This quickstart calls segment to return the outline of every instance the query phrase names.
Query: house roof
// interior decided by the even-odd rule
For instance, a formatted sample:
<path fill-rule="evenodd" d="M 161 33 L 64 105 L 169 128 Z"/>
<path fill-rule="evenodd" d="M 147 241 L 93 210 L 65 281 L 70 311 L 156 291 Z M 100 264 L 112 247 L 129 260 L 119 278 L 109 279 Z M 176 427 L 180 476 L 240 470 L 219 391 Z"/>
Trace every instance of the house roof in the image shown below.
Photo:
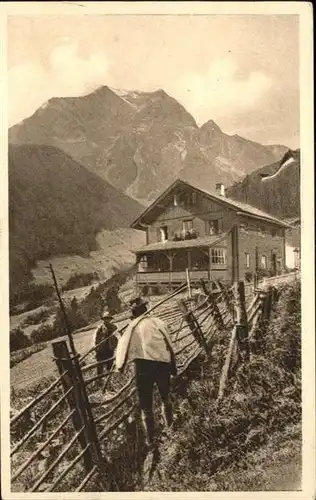
<path fill-rule="evenodd" d="M 209 247 L 214 245 L 218 243 L 222 240 L 227 236 L 229 232 L 223 234 L 184 240 L 176 241 L 171 240 L 167 240 L 163 242 L 157 242 L 143 246 L 133 253 L 146 253 L 152 251 L 177 249 L 182 248 L 205 247 Z"/>
<path fill-rule="evenodd" d="M 258 219 L 264 220 L 285 228 L 291 227 L 288 224 L 273 216 L 248 204 L 228 198 L 224 196 L 219 196 L 180 179 L 178 179 L 168 187 L 145 211 L 132 223 L 131 227 L 138 229 L 143 229 L 142 224 L 143 219 L 157 206 L 158 206 L 163 199 L 175 188 L 181 185 L 192 188 L 206 196 L 210 199 L 218 202 L 238 211 L 242 215 L 246 215 Z"/>

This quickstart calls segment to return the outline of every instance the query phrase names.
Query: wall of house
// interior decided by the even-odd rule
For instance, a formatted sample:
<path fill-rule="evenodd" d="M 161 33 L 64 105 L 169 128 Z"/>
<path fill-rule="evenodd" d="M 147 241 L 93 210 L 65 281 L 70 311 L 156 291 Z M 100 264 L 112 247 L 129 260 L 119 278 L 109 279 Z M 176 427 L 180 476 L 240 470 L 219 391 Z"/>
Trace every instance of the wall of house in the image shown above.
<path fill-rule="evenodd" d="M 239 264 L 239 279 L 244 279 L 247 272 L 254 274 L 256 270 L 256 247 L 258 254 L 258 259 L 259 269 L 261 266 L 261 259 L 264 254 L 267 259 L 267 271 L 272 271 L 273 266 L 272 255 L 276 253 L 276 259 L 280 261 L 280 270 L 284 270 L 285 264 L 285 238 L 284 229 L 278 228 L 272 224 L 260 220 L 255 221 L 241 216 L 238 234 Z M 249 268 L 246 267 L 246 253 L 250 254 L 250 264 Z"/>
<path fill-rule="evenodd" d="M 286 252 L 285 261 L 287 268 L 292 269 L 300 267 L 300 226 L 298 225 L 292 229 L 286 231 Z"/>
<path fill-rule="evenodd" d="M 169 204 L 165 209 L 150 226 L 147 231 L 148 243 L 152 243 L 160 241 L 160 227 L 164 226 L 168 226 L 168 239 L 173 239 L 176 233 L 179 233 L 182 229 L 182 220 L 193 218 L 193 227 L 201 238 L 208 235 L 206 221 L 219 220 L 219 232 L 227 232 L 237 220 L 236 212 L 216 202 L 210 200 L 198 193 L 197 194 L 195 204 L 190 206 L 174 206 L 172 199 Z"/>
<path fill-rule="evenodd" d="M 164 209 L 160 206 L 155 219 L 148 228 L 147 236 L 149 244 L 160 241 L 160 227 L 167 226 L 168 230 L 168 239 L 172 240 L 176 233 L 180 233 L 182 229 L 182 220 L 193 218 L 193 227 L 201 238 L 208 235 L 206 222 L 212 220 L 219 220 L 219 233 L 223 233 L 232 229 L 234 225 L 238 226 L 235 242 L 233 242 L 234 236 L 230 233 L 225 240 L 219 243 L 219 247 L 226 246 L 227 256 L 227 266 L 214 266 L 210 263 L 211 279 L 221 279 L 230 283 L 234 279 L 245 279 L 246 272 L 254 274 L 256 267 L 256 246 L 258 252 L 259 268 L 261 263 L 261 258 L 264 254 L 267 259 L 267 271 L 272 270 L 272 254 L 276 253 L 276 259 L 280 261 L 282 271 L 285 266 L 285 239 L 284 230 L 268 222 L 238 215 L 237 212 L 219 202 L 211 200 L 196 191 L 196 199 L 194 204 L 183 203 L 174 204 L 173 196 L 169 196 L 169 201 Z M 246 268 L 246 252 L 250 257 L 250 266 Z"/>
<path fill-rule="evenodd" d="M 286 244 L 285 263 L 287 268 L 291 270 L 300 267 L 300 265 L 299 248 Z"/>
<path fill-rule="evenodd" d="M 232 254 L 232 239 L 230 233 L 228 236 L 215 246 L 210 247 L 209 251 L 210 271 L 210 280 L 215 281 L 220 280 L 224 282 L 231 283 L 232 279 L 232 269 L 233 265 Z M 226 264 L 216 264 L 212 263 L 211 250 L 218 248 L 226 248 Z"/>

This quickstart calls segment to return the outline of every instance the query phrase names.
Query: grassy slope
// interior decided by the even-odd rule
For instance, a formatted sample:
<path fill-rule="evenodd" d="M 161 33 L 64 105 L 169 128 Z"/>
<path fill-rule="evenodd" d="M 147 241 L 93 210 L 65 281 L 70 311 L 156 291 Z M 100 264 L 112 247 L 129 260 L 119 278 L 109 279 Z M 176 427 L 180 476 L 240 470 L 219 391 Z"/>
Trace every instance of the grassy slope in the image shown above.
<path fill-rule="evenodd" d="M 103 230 L 98 234 L 96 238 L 98 249 L 90 252 L 89 256 L 85 257 L 77 255 L 58 255 L 49 260 L 52 264 L 59 284 L 62 286 L 70 277 L 76 273 L 88 273 L 97 272 L 100 279 L 108 279 L 113 273 L 113 268 L 135 264 L 135 256 L 133 250 L 145 244 L 145 237 L 143 232 L 126 228 L 122 228 L 111 231 Z M 36 283 L 51 283 L 51 276 L 47 268 L 48 260 L 40 260 L 32 271 Z"/>
<path fill-rule="evenodd" d="M 216 491 L 295 490 L 300 488 L 301 458 L 301 438 L 300 407 L 301 403 L 300 380 L 300 291 L 298 282 L 292 286 L 285 286 L 283 294 L 264 337 L 265 343 L 262 347 L 262 355 L 255 356 L 248 369 L 242 368 L 231 380 L 222 404 L 218 409 L 214 404 L 218 388 L 218 381 L 228 342 L 213 347 L 211 363 L 205 363 L 203 371 L 199 363 L 195 377 L 188 384 L 190 401 L 180 396 L 176 386 L 173 392 L 176 414 L 176 424 L 175 433 L 161 445 L 161 459 L 158 466 L 160 475 L 155 475 L 152 483 L 138 491 Z M 11 370 L 12 387 L 25 395 L 46 378 L 50 378 L 54 372 L 50 348 L 48 348 L 26 360 Z M 84 352 L 90 345 L 92 329 L 76 335 L 75 340 L 79 351 Z M 35 363 L 39 372 L 32 379 Z"/>
<path fill-rule="evenodd" d="M 301 489 L 302 460 L 301 455 L 301 445 L 300 424 L 287 426 L 281 433 L 273 434 L 267 438 L 267 443 L 260 448 L 252 452 L 247 453 L 240 462 L 235 463 L 229 468 L 219 472 L 214 475 L 210 484 L 210 491 L 296 491 Z"/>
<path fill-rule="evenodd" d="M 46 261 L 39 261 L 32 273 L 37 284 L 52 283 L 51 275 L 47 267 L 50 261 L 53 265 L 57 280 L 60 287 L 67 282 L 68 278 L 76 273 L 90 273 L 96 271 L 101 281 L 105 280 L 112 276 L 115 268 L 120 268 L 135 264 L 135 256 L 132 250 L 145 244 L 145 238 L 142 232 L 126 228 L 122 228 L 114 231 L 109 231 L 103 230 L 97 236 L 97 241 L 99 249 L 90 253 L 89 257 L 85 258 L 77 255 L 69 256 L 58 256 Z M 13 329 L 21 326 L 28 337 L 32 332 L 38 328 L 39 324 L 52 324 L 55 316 L 57 304 L 50 307 L 51 316 L 48 320 L 43 321 L 36 325 L 23 326 L 23 322 L 31 315 L 47 308 L 46 306 L 41 306 L 36 309 L 10 316 L 10 328 Z M 62 296 L 66 301 L 70 301 L 74 296 L 80 301 L 90 292 L 92 285 L 87 286 L 63 292 Z M 134 284 L 128 283 L 122 287 L 122 293 L 127 286 L 127 294 L 133 293 L 134 289 Z"/>
<path fill-rule="evenodd" d="M 218 408 L 215 403 L 222 364 L 227 347 L 218 345 L 213 348 L 211 363 L 204 363 L 204 374 L 189 383 L 190 403 L 174 394 L 177 418 L 174 432 L 160 447 L 161 456 L 157 472 L 150 483 L 145 486 L 145 491 L 214 491 L 291 490 L 300 488 L 301 452 L 301 397 L 300 374 L 300 338 L 301 334 L 300 311 L 300 288 L 297 284 L 285 287 L 267 330 L 262 333 L 263 342 L 260 354 L 254 356 L 249 366 L 242 366 L 230 380 L 225 397 Z M 139 491 L 144 489 L 142 484 Z"/>
<path fill-rule="evenodd" d="M 142 210 L 141 205 L 96 176 L 63 152 L 53 147 L 43 146 L 15 146 L 11 145 L 9 149 L 9 212 L 10 234 L 10 271 L 11 291 L 20 286 L 22 281 L 31 278 L 30 271 L 36 261 L 60 254 L 73 254 L 88 256 L 90 251 L 97 249 L 96 236 L 102 229 L 114 230 L 120 227 L 127 227 Z"/>

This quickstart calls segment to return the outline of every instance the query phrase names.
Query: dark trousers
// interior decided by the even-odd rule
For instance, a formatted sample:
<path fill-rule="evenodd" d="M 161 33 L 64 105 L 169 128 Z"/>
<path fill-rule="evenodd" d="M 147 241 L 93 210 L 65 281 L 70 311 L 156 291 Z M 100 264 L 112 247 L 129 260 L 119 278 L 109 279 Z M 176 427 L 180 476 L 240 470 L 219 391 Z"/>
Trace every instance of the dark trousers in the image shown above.
<path fill-rule="evenodd" d="M 165 424 L 169 427 L 172 423 L 172 408 L 170 400 L 170 372 L 171 366 L 169 363 L 139 359 L 135 360 L 136 374 L 136 384 L 138 395 L 139 403 L 142 415 L 142 420 L 145 431 L 148 444 L 152 444 L 154 437 L 153 396 L 154 387 L 156 383 L 159 392 L 162 404 L 162 412 Z"/>
<path fill-rule="evenodd" d="M 111 370 L 114 363 L 114 360 L 109 360 L 97 366 L 97 375 L 100 375 L 104 373 L 104 368 L 105 366 L 108 372 Z M 97 362 L 103 361 L 106 358 L 102 357 L 96 357 Z"/>

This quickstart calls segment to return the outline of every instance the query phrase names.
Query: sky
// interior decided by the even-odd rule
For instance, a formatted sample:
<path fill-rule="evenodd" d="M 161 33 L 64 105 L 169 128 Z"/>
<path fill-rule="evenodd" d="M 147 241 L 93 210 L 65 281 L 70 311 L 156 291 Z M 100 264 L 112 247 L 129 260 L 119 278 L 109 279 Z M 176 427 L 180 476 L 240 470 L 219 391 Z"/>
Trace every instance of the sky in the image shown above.
<path fill-rule="evenodd" d="M 227 134 L 236 134 L 264 144 L 283 144 L 292 148 L 299 148 L 299 18 L 295 15 L 239 15 L 171 16 L 163 15 L 121 16 L 105 15 L 22 16 L 10 15 L 8 23 L 8 66 L 9 122 L 10 126 L 33 114 L 35 110 L 51 97 L 76 96 L 87 94 L 102 84 L 119 89 L 152 91 L 161 88 L 181 103 L 192 115 L 199 126 L 212 118 Z"/>

